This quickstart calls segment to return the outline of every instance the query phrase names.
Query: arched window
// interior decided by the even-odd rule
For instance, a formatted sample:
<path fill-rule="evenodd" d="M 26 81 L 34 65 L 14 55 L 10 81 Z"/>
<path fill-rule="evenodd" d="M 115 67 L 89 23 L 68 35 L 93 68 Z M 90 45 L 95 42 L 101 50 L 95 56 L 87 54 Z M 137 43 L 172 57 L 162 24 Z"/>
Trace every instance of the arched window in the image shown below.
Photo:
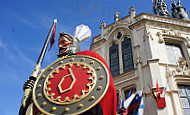
<path fill-rule="evenodd" d="M 119 62 L 118 49 L 118 45 L 114 43 L 113 44 L 109 49 L 109 56 L 110 60 L 109 58 L 110 62 L 110 69 L 113 77 L 119 75 Z"/>
<path fill-rule="evenodd" d="M 130 71 L 134 69 L 133 59 L 132 50 L 131 43 L 131 39 L 127 37 L 125 37 L 123 42 L 122 43 L 122 52 L 123 66 L 123 71 L 126 72 Z"/>

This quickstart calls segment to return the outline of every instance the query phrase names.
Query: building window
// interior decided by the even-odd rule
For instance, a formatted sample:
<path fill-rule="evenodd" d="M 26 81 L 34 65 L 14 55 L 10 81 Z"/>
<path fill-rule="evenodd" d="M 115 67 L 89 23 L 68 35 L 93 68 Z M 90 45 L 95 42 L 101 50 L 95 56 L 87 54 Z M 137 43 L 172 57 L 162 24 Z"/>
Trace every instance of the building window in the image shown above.
<path fill-rule="evenodd" d="M 183 57 L 185 60 L 183 53 L 183 51 L 180 45 L 168 43 L 166 43 L 166 47 L 168 55 L 170 65 L 171 64 L 177 65 L 177 62 L 180 57 Z"/>
<path fill-rule="evenodd" d="M 114 43 L 113 44 L 110 48 L 109 50 L 109 54 L 110 60 L 109 58 L 110 62 L 110 69 L 113 77 L 119 75 L 119 62 L 118 49 L 118 45 Z"/>
<path fill-rule="evenodd" d="M 120 39 L 122 37 L 122 33 L 120 32 L 118 32 L 117 37 L 117 39 Z"/>
<path fill-rule="evenodd" d="M 178 89 L 181 102 L 182 107 L 185 115 L 190 115 L 190 86 L 186 85 L 178 85 Z"/>
<path fill-rule="evenodd" d="M 123 68 L 124 72 L 126 72 L 130 71 L 134 69 L 133 59 L 132 50 L 131 43 L 131 39 L 127 37 L 125 37 L 123 42 L 122 43 L 122 52 L 123 64 Z"/>
<path fill-rule="evenodd" d="M 128 89 L 124 91 L 125 95 L 125 101 L 128 97 L 128 95 L 129 97 L 132 93 L 136 92 L 136 88 L 130 88 L 132 89 Z M 130 95 L 129 94 L 130 92 Z"/>

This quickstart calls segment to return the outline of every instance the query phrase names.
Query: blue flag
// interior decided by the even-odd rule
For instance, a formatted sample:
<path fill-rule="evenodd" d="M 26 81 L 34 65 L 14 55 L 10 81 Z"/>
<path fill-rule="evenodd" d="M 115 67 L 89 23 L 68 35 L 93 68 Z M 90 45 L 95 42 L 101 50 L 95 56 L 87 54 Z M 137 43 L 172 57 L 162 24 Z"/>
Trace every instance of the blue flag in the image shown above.
<path fill-rule="evenodd" d="M 131 95 L 131 89 L 128 94 L 127 100 Z"/>

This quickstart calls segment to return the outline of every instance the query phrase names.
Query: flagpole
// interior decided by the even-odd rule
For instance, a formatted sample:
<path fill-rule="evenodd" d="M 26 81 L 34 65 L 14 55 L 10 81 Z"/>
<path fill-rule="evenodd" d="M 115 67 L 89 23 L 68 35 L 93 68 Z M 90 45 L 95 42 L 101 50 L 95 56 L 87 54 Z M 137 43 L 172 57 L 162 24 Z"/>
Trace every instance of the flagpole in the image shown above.
<path fill-rule="evenodd" d="M 35 77 L 36 79 L 37 77 L 39 72 L 42 64 L 43 60 L 44 59 L 47 48 L 48 45 L 51 37 L 51 35 L 55 26 L 57 22 L 57 18 L 56 20 L 55 18 L 52 26 L 47 37 L 42 49 L 39 57 L 37 63 L 31 76 Z"/>
<path fill-rule="evenodd" d="M 50 39 L 52 33 L 55 26 L 57 22 L 57 18 L 56 20 L 55 18 L 52 26 L 47 37 L 42 49 L 36 65 L 33 71 L 31 77 L 30 75 L 29 80 L 26 81 L 23 87 L 24 91 L 24 94 L 22 100 L 21 106 L 19 111 L 19 115 L 25 115 L 28 107 L 30 103 L 32 96 L 32 90 L 37 77 L 41 68 L 42 63 L 47 49 Z"/>

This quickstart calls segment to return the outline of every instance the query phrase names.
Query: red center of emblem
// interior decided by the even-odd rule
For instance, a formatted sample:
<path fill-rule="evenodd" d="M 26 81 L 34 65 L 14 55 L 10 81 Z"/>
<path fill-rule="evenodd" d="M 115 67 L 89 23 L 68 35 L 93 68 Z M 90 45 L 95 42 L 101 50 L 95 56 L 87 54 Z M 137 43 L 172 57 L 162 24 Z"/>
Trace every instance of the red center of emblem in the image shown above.
<path fill-rule="evenodd" d="M 56 73 L 52 73 L 53 77 L 54 78 L 48 79 L 48 82 L 50 82 L 50 85 L 47 86 L 47 88 L 51 88 L 51 90 L 47 92 L 50 96 L 53 92 L 55 94 L 53 97 L 53 99 L 59 98 L 60 101 L 64 101 L 67 97 L 70 101 L 71 100 L 73 99 L 75 95 L 79 95 L 77 96 L 80 97 L 86 95 L 94 84 L 93 83 L 94 77 L 91 72 L 92 72 L 92 70 L 88 70 L 90 69 L 85 65 L 86 66 L 82 65 L 73 64 L 72 66 L 68 65 L 65 66 L 63 70 L 63 68 L 59 68 L 58 71 L 60 72 Z M 91 78 L 93 79 L 90 79 Z"/>

